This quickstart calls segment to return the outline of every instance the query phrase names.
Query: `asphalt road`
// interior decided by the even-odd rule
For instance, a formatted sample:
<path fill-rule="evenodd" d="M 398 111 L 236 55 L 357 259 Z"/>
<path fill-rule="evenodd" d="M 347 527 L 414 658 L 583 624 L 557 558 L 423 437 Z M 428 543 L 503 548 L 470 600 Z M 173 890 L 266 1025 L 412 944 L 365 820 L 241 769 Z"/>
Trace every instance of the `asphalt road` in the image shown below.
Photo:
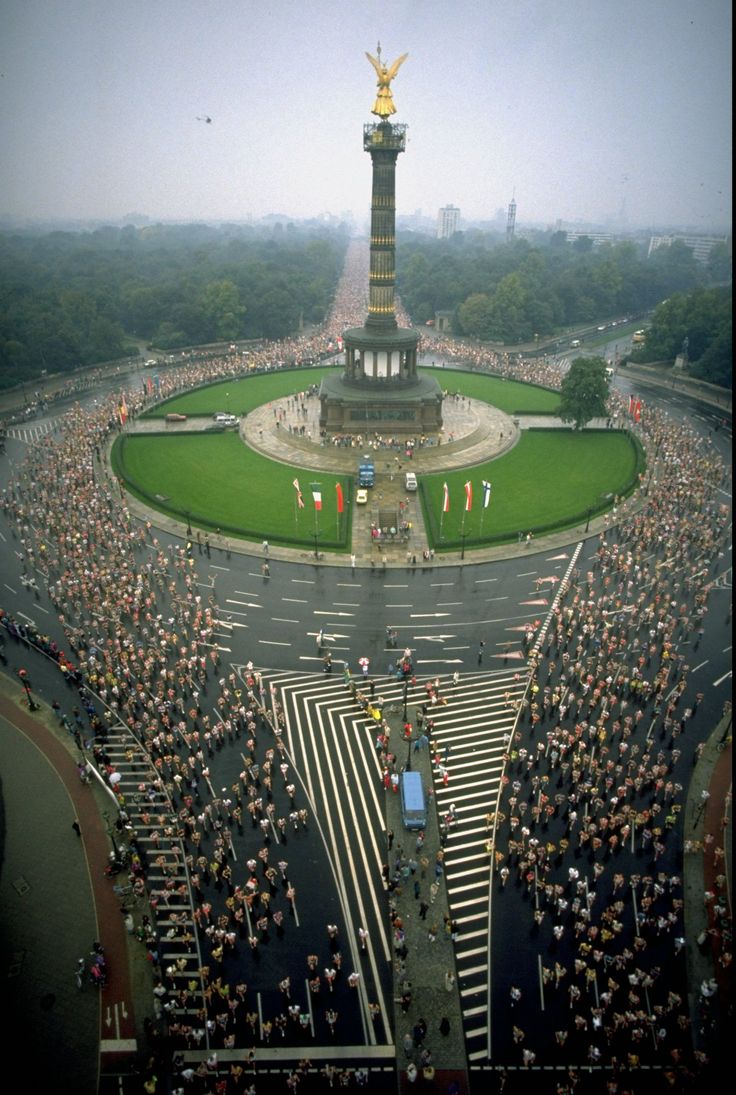
<path fill-rule="evenodd" d="M 271 558 L 269 578 L 262 576 L 262 552 L 246 555 L 194 547 L 201 595 L 216 604 L 219 623 L 216 637 L 225 668 L 241 674 L 248 661 L 268 674 L 316 674 L 312 691 L 294 706 L 293 717 L 313 712 L 314 696 L 336 685 L 342 664 L 359 673 L 359 659 L 367 658 L 379 688 L 390 689 L 387 671 L 397 652 L 386 644 L 386 627 L 396 630 L 399 650 L 409 648 L 418 675 L 450 677 L 456 670 L 462 678 L 523 665 L 521 640 L 526 625 L 546 620 L 557 583 L 562 579 L 577 548 L 580 572 L 588 570 L 598 541 L 593 536 L 554 552 L 529 549 L 513 558 L 493 563 L 409 567 L 381 570 L 323 567 L 310 561 L 287 563 Z M 354 940 L 357 923 L 367 921 L 376 947 L 366 958 L 351 952 L 362 973 L 366 1001 L 380 996 L 388 1010 L 391 995 L 386 924 L 382 917 L 382 888 L 376 872 L 384 851 L 375 844 L 382 795 L 363 743 L 331 741 L 305 723 L 303 735 L 290 742 L 302 792 L 317 810 L 324 797 L 324 819 L 344 818 L 343 844 L 336 829 L 312 840 L 297 832 L 287 844 L 303 931 L 287 939 L 278 961 L 264 960 L 261 981 L 276 998 L 281 969 L 301 962 L 309 939 L 323 937 L 325 916 L 318 894 L 340 894 L 337 919 L 342 938 Z M 518 951 L 507 943 L 518 935 L 528 897 L 523 888 L 494 903 L 492 950 L 493 1040 L 497 1059 L 515 1060 L 511 1034 L 513 1016 L 507 1005 L 510 984 L 519 985 L 526 1001 L 539 997 L 538 956 L 525 938 Z M 713 568 L 718 587 L 712 593 L 706 631 L 696 651 L 692 650 L 690 688 L 705 693 L 697 718 L 703 727 L 714 726 L 731 691 L 731 545 Z M 23 545 L 0 514 L 3 571 L 0 601 L 5 609 L 37 626 L 64 646 L 64 636 L 46 596 L 21 584 Z M 679 394 L 619 377 L 616 382 L 623 392 L 630 390 L 712 438 L 727 461 L 730 453 L 730 429 L 721 429 L 722 415 L 705 405 L 691 404 Z M 55 426 L 54 418 L 38 419 L 11 435 L 0 471 L 0 488 L 5 486 L 10 470 L 21 462 L 26 444 L 35 442 Z M 345 1009 L 345 1039 L 358 1044 L 370 1037 L 391 1041 L 389 1028 L 370 1036 L 365 1007 Z M 241 760 L 227 749 L 211 758 L 212 785 L 228 787 L 237 776 Z M 58 671 L 34 664 L 34 689 L 50 702 L 59 691 Z M 548 1025 L 549 1037 L 568 1004 L 541 1000 L 536 1021 Z M 321 673 L 325 649 L 332 655 L 334 682 Z M 164 532 L 157 536 L 163 545 L 183 541 Z M 356 798 L 363 803 L 360 811 L 344 812 Z M 478 657 L 480 641 L 484 643 L 482 664 Z M 672 872 L 677 864 L 667 861 L 664 868 Z M 462 699 L 452 714 L 462 713 Z"/>

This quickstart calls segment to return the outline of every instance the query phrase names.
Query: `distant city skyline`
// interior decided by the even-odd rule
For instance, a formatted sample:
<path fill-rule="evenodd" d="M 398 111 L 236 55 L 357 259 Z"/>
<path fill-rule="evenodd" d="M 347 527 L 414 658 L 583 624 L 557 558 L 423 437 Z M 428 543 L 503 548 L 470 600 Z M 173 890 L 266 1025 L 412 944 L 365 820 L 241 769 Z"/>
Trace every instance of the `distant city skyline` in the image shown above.
<path fill-rule="evenodd" d="M 123 0 L 112 6 L 96 0 L 0 0 L 0 223 L 118 223 L 131 215 L 161 222 L 243 222 L 276 214 L 295 221 L 350 214 L 357 226 L 366 222 L 370 203 L 370 162 L 362 147 L 362 125 L 372 119 L 376 76 L 364 55 L 379 43 L 387 63 L 409 52 L 392 85 L 397 120 L 408 125 L 408 145 L 397 167 L 397 218 L 421 214 L 434 221 L 444 206 L 458 206 L 461 224 L 492 223 L 515 196 L 518 230 L 561 223 L 632 231 L 685 229 L 703 234 L 731 232 L 731 5 L 723 0 L 610 0 L 523 0 L 512 7 L 497 0 L 460 0 L 450 8 L 440 0 L 398 0 L 382 18 L 335 0 L 285 0 L 270 7 L 216 0 L 205 7 L 195 0 Z"/>

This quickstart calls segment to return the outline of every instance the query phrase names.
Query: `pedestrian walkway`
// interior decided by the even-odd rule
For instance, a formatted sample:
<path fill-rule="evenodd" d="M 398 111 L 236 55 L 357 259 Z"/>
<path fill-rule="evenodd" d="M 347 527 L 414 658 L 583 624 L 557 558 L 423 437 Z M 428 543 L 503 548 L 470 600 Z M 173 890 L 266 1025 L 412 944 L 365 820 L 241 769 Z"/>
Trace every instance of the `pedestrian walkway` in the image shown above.
<path fill-rule="evenodd" d="M 78 753 L 69 734 L 63 737 L 50 710 L 44 703 L 33 715 L 17 703 L 17 685 L 4 673 L 0 674 L 0 765 L 5 776 L 2 782 L 2 873 L 0 877 L 0 915 L 3 927 L 7 1001 L 5 1033 L 7 1046 L 22 1046 L 34 1088 L 69 1095 L 97 1095 L 99 1073 L 137 1050 L 136 1014 L 126 933 L 111 883 L 104 876 L 110 844 L 105 831 L 103 793 L 80 783 L 76 765 Z M 93 941 L 103 942 L 110 979 L 103 995 L 83 976 L 81 991 L 75 978 L 79 959 L 84 957 L 87 969 Z M 80 835 L 71 826 L 76 819 Z"/>

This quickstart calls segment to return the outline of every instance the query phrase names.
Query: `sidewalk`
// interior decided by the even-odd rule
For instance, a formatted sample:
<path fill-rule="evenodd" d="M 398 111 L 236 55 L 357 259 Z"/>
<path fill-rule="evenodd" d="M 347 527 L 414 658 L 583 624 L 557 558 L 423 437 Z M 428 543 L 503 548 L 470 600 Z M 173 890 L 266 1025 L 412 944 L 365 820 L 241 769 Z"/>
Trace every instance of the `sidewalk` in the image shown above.
<path fill-rule="evenodd" d="M 0 912 L 10 1008 L 6 1024 L 6 1045 L 23 1046 L 34 1089 L 67 1095 L 97 1095 L 100 1072 L 130 1058 L 141 1044 L 143 1017 L 152 1012 L 152 977 L 126 930 L 112 883 L 104 874 L 111 846 L 102 812 L 112 806 L 102 790 L 81 784 L 76 767 L 79 755 L 70 734 L 60 726 L 46 703 L 34 714 L 21 706 L 18 683 L 4 671 L 0 675 L 0 765 L 5 776 L 1 783 L 2 869 L 0 876 Z M 75 979 L 78 959 L 88 957 L 95 939 L 104 946 L 109 978 L 104 994 L 86 980 L 80 992 Z M 6 642 L 9 669 L 26 664 L 32 677 L 36 655 Z M 77 696 L 60 680 L 58 699 L 69 714 Z M 71 827 L 75 818 L 80 823 L 81 837 Z"/>

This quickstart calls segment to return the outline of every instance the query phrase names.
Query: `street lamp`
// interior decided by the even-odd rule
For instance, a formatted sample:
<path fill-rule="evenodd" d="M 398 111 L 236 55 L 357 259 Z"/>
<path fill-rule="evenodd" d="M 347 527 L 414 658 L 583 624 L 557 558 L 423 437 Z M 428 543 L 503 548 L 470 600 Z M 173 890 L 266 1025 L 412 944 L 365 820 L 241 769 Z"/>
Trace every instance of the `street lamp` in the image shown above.
<path fill-rule="evenodd" d="M 30 712 L 33 711 L 39 710 L 39 705 L 34 702 L 31 691 L 31 686 L 24 669 L 20 669 L 18 674 L 25 692 Z"/>
<path fill-rule="evenodd" d="M 659 438 L 655 447 L 647 482 L 644 491 L 645 497 L 648 497 L 649 491 L 657 461 L 661 442 L 661 438 Z"/>

